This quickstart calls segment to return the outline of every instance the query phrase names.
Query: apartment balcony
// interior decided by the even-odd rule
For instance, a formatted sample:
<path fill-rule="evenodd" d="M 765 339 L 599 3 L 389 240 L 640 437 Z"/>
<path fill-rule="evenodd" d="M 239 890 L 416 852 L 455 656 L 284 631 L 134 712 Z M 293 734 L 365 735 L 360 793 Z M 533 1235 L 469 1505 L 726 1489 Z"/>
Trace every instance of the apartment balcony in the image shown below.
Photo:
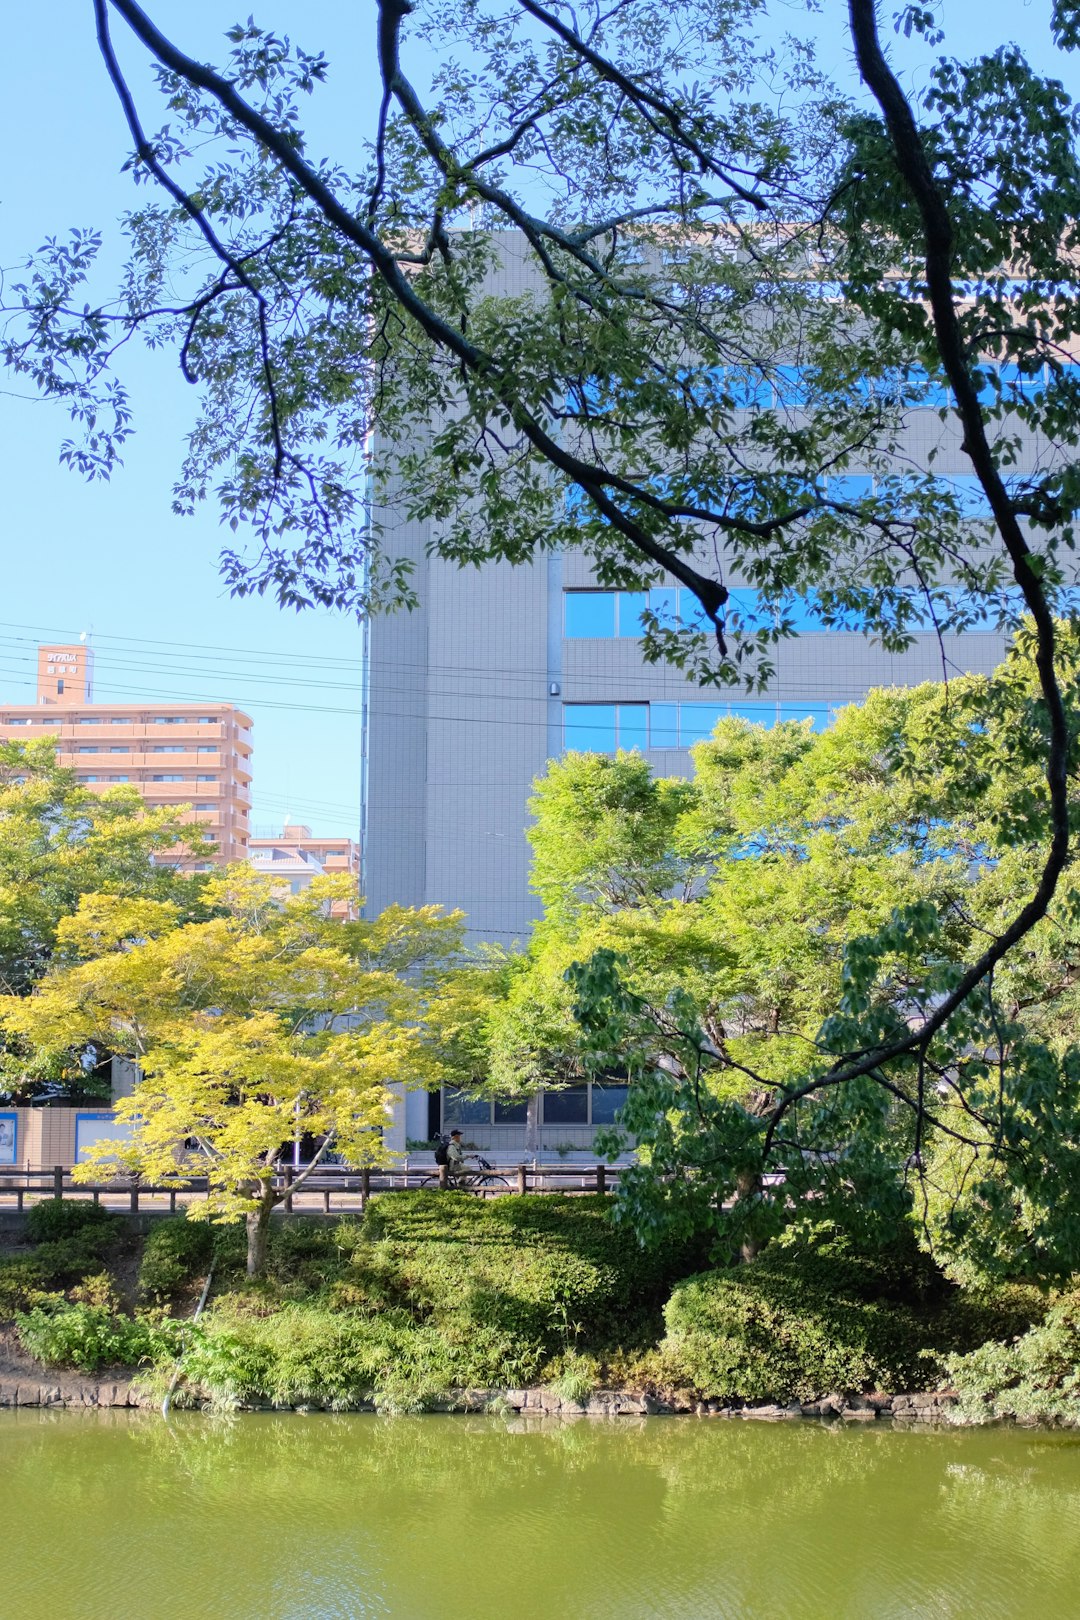
<path fill-rule="evenodd" d="M 58 759 L 64 765 L 78 769 L 133 769 L 145 774 L 160 771 L 228 771 L 229 767 L 218 753 L 200 753 L 193 750 L 180 753 L 168 752 L 157 753 L 146 750 L 130 750 L 124 753 L 107 750 L 88 752 L 62 746 L 58 752 Z"/>

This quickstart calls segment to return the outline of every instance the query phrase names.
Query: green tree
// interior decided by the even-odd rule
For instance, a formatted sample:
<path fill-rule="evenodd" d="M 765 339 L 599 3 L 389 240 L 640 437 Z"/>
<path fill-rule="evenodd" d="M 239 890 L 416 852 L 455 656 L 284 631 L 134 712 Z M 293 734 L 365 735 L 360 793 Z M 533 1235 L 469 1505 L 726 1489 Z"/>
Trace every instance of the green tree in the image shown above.
<path fill-rule="evenodd" d="M 0 989 L 9 996 L 28 996 L 54 959 L 60 922 L 90 893 L 169 900 L 182 916 L 204 915 L 201 878 L 181 875 L 166 854 L 183 839 L 202 837 L 170 809 L 148 810 L 135 789 L 119 786 L 99 795 L 79 784 L 74 772 L 57 766 L 55 741 L 46 737 L 26 743 L 0 742 Z M 0 1082 L 14 1088 L 38 1078 L 56 1079 L 82 1074 L 77 1062 L 37 1071 L 20 1045 L 0 1045 Z"/>
<path fill-rule="evenodd" d="M 750 1251 L 807 1210 L 883 1234 L 911 1218 L 957 1275 L 1065 1275 L 1080 1262 L 1080 1052 L 1077 1041 L 1077 893 L 1073 868 L 1053 911 L 965 1005 L 964 1022 L 856 1080 L 836 1082 L 852 1052 L 879 1051 L 927 1022 L 963 972 L 977 938 L 997 934 L 1040 865 L 1043 788 L 1038 744 L 1020 723 L 1037 682 L 1029 644 L 1021 646 L 994 676 L 873 694 L 821 735 L 798 723 L 768 731 L 731 719 L 695 749 L 693 782 L 654 783 L 639 757 L 574 756 L 551 766 L 534 799 L 537 886 L 547 915 L 493 1027 L 496 1068 L 555 1085 L 567 1075 L 627 1073 L 632 1081 L 621 1127 L 638 1140 L 640 1162 L 623 1183 L 624 1211 L 645 1236 L 705 1228 Z M 1077 638 L 1064 636 L 1075 669 Z"/>
<path fill-rule="evenodd" d="M 460 944 L 460 917 L 392 908 L 370 922 L 344 923 L 327 916 L 329 902 L 347 892 L 348 875 L 316 879 L 305 893 L 277 902 L 271 882 L 240 866 L 209 879 L 206 897 L 218 913 L 205 921 L 186 921 L 175 902 L 90 895 L 58 927 L 58 956 L 32 996 L 0 998 L 2 1027 L 45 1058 L 96 1041 L 137 1061 L 143 1076 L 133 1095 L 117 1103 L 117 1116 L 132 1128 L 126 1144 L 104 1146 L 80 1173 L 92 1178 L 114 1162 L 159 1184 L 208 1177 L 209 1197 L 190 1211 L 214 1219 L 246 1218 L 249 1274 L 263 1271 L 270 1213 L 283 1196 L 273 1179 L 297 1135 L 313 1133 L 324 1139 L 310 1166 L 293 1183 L 298 1188 L 332 1145 L 354 1164 L 379 1163 L 392 1083 L 439 1084 L 449 1074 L 439 1034 L 440 988 Z"/>

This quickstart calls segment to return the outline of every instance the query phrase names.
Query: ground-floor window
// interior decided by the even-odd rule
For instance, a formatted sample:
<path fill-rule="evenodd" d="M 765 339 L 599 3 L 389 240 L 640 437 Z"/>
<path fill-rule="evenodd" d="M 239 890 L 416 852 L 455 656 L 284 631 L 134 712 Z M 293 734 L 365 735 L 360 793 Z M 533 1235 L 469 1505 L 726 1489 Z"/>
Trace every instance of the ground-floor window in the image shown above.
<path fill-rule="evenodd" d="M 627 1089 L 625 1083 L 615 1081 L 585 1083 L 557 1090 L 545 1090 L 539 1094 L 539 1124 L 546 1125 L 600 1126 L 614 1123 L 618 1112 L 626 1103 Z M 449 1088 L 443 1092 L 442 1118 L 444 1126 L 527 1124 L 529 1099 L 487 1099 Z"/>

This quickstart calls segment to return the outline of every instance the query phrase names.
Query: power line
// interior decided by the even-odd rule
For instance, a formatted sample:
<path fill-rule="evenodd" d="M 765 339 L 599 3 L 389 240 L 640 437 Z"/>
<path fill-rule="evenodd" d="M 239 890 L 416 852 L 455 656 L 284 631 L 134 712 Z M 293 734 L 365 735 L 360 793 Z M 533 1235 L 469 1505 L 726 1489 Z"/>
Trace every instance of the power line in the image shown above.
<path fill-rule="evenodd" d="M 606 702 L 647 701 L 633 692 L 635 686 L 647 688 L 651 702 L 701 702 L 769 705 L 806 695 L 808 700 L 825 702 L 848 694 L 865 695 L 867 682 L 829 681 L 797 682 L 778 680 L 783 691 L 745 692 L 741 689 L 686 686 L 673 693 L 657 692 L 658 683 L 664 679 L 664 671 L 658 673 L 630 672 L 616 676 L 563 675 L 561 683 L 587 680 L 592 684 L 603 677 L 614 689 L 609 697 L 578 697 L 579 702 Z M 457 714 L 436 715 L 383 707 L 380 700 L 395 697 L 447 699 L 489 704 L 508 700 L 515 703 L 549 704 L 548 692 L 529 693 L 481 692 L 452 687 L 436 681 L 425 691 L 418 683 L 405 685 L 377 682 L 374 693 L 368 692 L 367 709 L 380 717 L 485 724 L 511 724 L 546 727 L 548 720 Z M 251 702 L 202 693 L 185 697 L 158 689 L 108 682 L 117 694 L 161 702 L 228 703 L 232 706 L 286 712 L 320 713 L 363 717 L 365 706 L 345 707 L 326 704 L 301 704 L 257 695 Z M 277 685 L 286 685 L 303 690 L 356 690 L 350 684 L 280 679 L 256 675 L 242 677 Z M 34 659 L 2 647 L 6 638 L 0 637 L 0 649 L 8 660 L 0 666 L 21 673 L 14 665 L 34 664 Z M 189 675 L 187 671 L 164 670 L 156 663 L 150 667 L 154 673 Z M 149 666 L 125 663 L 121 666 L 138 674 Z M 105 709 L 109 699 L 95 699 L 94 707 Z M 497 679 L 499 672 L 492 671 L 488 678 Z M 934 677 L 919 675 L 919 681 Z"/>
<path fill-rule="evenodd" d="M 156 641 L 140 638 L 98 637 L 116 642 L 121 651 L 126 647 L 159 647 L 196 649 L 188 652 L 173 652 L 172 657 L 215 663 L 216 671 L 228 681 L 237 679 L 315 688 L 352 689 L 354 683 L 312 680 L 301 674 L 280 678 L 247 669 L 238 676 L 232 671 L 220 668 L 222 662 L 239 662 L 238 654 L 296 663 L 330 671 L 340 665 L 355 670 L 361 680 L 366 668 L 361 654 L 357 660 L 284 653 L 276 649 L 221 649 L 208 644 Z M 447 674 L 497 680 L 539 681 L 549 679 L 549 666 L 436 664 L 425 660 L 410 661 L 379 658 L 375 661 L 377 669 L 397 671 L 413 670 L 430 675 Z M 864 632 L 821 629 L 802 632 L 777 644 L 777 652 L 796 645 L 806 636 L 854 635 L 865 641 Z M 648 671 L 628 673 L 622 681 L 653 684 L 664 676 L 666 666 L 657 665 L 655 675 Z M 132 661 L 117 658 L 115 667 L 161 670 L 159 662 L 147 667 L 135 654 Z M 1005 631 L 954 632 L 965 639 L 974 636 L 1004 637 Z M 40 635 L 45 628 L 0 622 L 0 628 L 33 630 Z M 605 642 L 635 644 L 637 637 L 604 637 Z M 0 640 L 36 646 L 37 642 L 21 637 L 0 637 Z M 167 672 L 189 677 L 198 672 L 175 667 Z M 933 633 L 920 632 L 931 645 L 937 641 Z M 212 652 L 226 655 L 212 660 L 203 655 Z M 73 632 L 56 632 L 71 636 Z"/>

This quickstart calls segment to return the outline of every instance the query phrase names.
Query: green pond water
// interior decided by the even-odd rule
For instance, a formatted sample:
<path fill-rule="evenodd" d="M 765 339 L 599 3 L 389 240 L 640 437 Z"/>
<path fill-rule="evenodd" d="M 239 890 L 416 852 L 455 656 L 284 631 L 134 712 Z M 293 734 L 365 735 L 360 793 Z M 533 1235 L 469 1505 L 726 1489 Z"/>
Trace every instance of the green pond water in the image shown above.
<path fill-rule="evenodd" d="M 179 1413 L 167 1424 L 152 1415 L 53 1413 L 0 1413 L 0 1604 L 16 1620 L 335 1620 L 374 1617 L 669 1617 L 830 1617 L 1034 1617 L 1051 1620 L 1080 1615 L 1080 1437 L 1018 1430 L 939 1431 L 683 1419 L 535 1424 L 480 1418 L 248 1415 L 229 1421 Z"/>

